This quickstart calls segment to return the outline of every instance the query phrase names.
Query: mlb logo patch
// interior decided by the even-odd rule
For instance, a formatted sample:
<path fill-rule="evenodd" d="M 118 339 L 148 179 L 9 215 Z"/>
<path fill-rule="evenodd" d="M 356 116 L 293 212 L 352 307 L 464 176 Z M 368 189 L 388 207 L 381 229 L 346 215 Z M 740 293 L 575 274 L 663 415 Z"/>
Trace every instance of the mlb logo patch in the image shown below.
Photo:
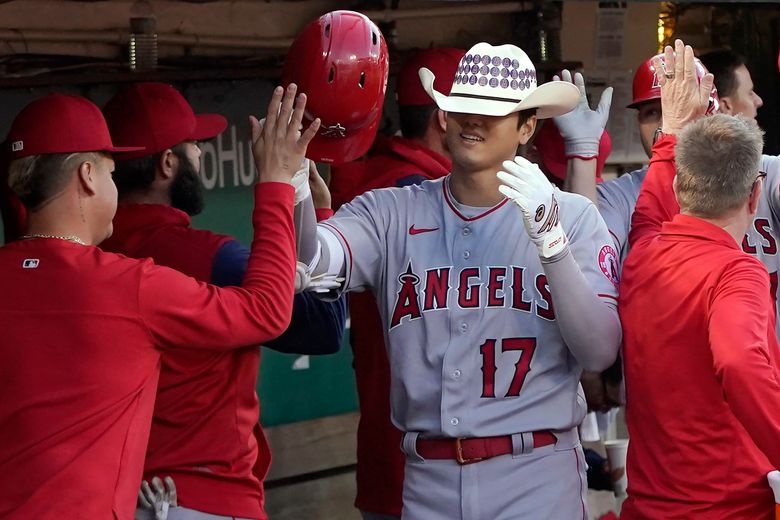
<path fill-rule="evenodd" d="M 12 152 L 16 152 L 24 150 L 23 149 L 23 141 L 16 141 L 11 144 Z"/>
<path fill-rule="evenodd" d="M 25 269 L 33 269 L 38 267 L 39 265 L 39 259 L 29 258 L 24 260 L 23 259 L 22 267 Z"/>

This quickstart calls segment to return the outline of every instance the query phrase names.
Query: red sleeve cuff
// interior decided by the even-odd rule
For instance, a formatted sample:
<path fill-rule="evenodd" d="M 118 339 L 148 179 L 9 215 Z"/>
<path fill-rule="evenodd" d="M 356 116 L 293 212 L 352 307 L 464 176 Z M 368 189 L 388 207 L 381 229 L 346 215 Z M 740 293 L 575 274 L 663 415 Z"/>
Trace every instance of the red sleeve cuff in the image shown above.
<path fill-rule="evenodd" d="M 334 212 L 331 208 L 316 208 L 315 211 L 317 221 L 320 222 L 327 220 L 333 216 Z"/>
<path fill-rule="evenodd" d="M 283 182 L 260 182 L 255 185 L 255 195 L 258 201 L 265 201 L 278 199 L 281 203 L 293 205 L 295 190 L 291 184 Z"/>
<path fill-rule="evenodd" d="M 652 148 L 652 157 L 650 162 L 659 161 L 674 161 L 674 151 L 677 141 L 676 135 L 672 134 L 663 134 L 655 143 Z"/>

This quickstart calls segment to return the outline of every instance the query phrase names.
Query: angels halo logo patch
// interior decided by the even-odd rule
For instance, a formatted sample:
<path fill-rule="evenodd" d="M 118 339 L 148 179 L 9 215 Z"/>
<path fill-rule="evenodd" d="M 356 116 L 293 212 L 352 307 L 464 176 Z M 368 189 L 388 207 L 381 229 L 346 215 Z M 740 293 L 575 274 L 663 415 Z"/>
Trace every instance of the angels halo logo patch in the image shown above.
<path fill-rule="evenodd" d="M 599 252 L 599 259 L 598 257 L 599 266 L 603 274 L 616 286 L 619 284 L 618 263 L 618 256 L 614 248 L 609 245 L 604 245 Z"/>

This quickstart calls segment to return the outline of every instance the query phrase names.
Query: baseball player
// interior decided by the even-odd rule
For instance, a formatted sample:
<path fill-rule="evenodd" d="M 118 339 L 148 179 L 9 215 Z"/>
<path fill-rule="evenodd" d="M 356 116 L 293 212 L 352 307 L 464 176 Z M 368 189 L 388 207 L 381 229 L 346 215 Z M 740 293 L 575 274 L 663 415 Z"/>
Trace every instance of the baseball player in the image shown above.
<path fill-rule="evenodd" d="M 249 250 L 231 237 L 191 228 L 190 217 L 202 210 L 203 196 L 199 177 L 200 151 L 197 141 L 213 138 L 224 130 L 228 121 L 218 114 L 195 114 L 183 96 L 170 85 L 142 82 L 114 96 L 103 109 L 114 143 L 139 143 L 145 150 L 117 155 L 114 176 L 121 200 L 113 221 L 113 235 L 101 244 L 101 249 L 137 258 L 151 257 L 156 264 L 168 266 L 204 282 L 221 286 L 240 285 L 246 271 Z M 164 352 L 143 478 L 173 477 L 180 508 L 171 510 L 168 519 L 195 518 L 204 513 L 226 517 L 265 518 L 262 482 L 270 464 L 270 451 L 258 421 L 259 409 L 256 387 L 260 358 L 258 346 L 223 352 L 190 352 L 178 350 Z M 336 352 L 341 346 L 346 312 L 344 299 L 325 303 L 309 292 L 295 295 L 291 325 L 283 335 L 265 345 L 285 353 L 324 354 Z M 136 520 L 153 517 L 152 510 L 139 511 Z"/>
<path fill-rule="evenodd" d="M 220 288 L 202 283 L 166 267 L 101 251 L 95 246 L 110 235 L 118 195 L 110 174 L 114 165 L 109 153 L 135 150 L 114 147 L 101 111 L 85 98 L 54 94 L 32 102 L 14 120 L 7 140 L 11 147 L 10 186 L 29 211 L 29 226 L 22 239 L 0 248 L 0 319 L 3 323 L 3 340 L 0 344 L 0 393 L 5 396 L 0 407 L 0 517 L 11 519 L 115 518 L 133 519 L 160 368 L 160 352 L 168 349 L 225 350 L 261 343 L 282 334 L 290 321 L 295 268 L 293 213 L 294 190 L 289 184 L 295 171 L 287 165 L 301 163 L 306 145 L 318 128 L 319 120 L 299 133 L 306 98 L 302 95 L 293 108 L 296 90 L 293 84 L 283 98 L 283 89 L 277 88 L 270 103 L 264 139 L 255 141 L 260 175 L 253 218 L 256 233 L 242 288 Z"/>
<path fill-rule="evenodd" d="M 616 179 L 602 183 L 597 186 L 597 204 L 601 215 L 604 219 L 615 242 L 615 246 L 619 252 L 621 260 L 625 258 L 628 250 L 628 236 L 631 218 L 642 183 L 647 173 L 647 165 L 639 169 L 625 174 Z M 661 126 L 660 88 L 655 80 L 651 59 L 648 59 L 640 65 L 634 76 L 632 88 L 633 101 L 627 106 L 636 110 L 641 142 L 649 159 L 657 128 Z"/>
<path fill-rule="evenodd" d="M 742 244 L 743 250 L 757 257 L 767 268 L 770 274 L 770 291 L 776 307 L 778 296 L 778 272 L 780 268 L 780 256 L 777 251 L 780 237 L 780 159 L 776 156 L 763 155 L 761 170 L 767 174 L 758 210 Z M 627 253 L 631 219 L 641 186 L 647 172 L 647 166 L 597 186 L 599 211 L 607 225 L 623 260 Z M 718 99 L 718 112 L 754 118 L 757 110 L 762 104 L 761 98 L 753 92 L 749 72 L 739 58 L 717 59 L 704 57 L 718 69 L 711 98 Z M 660 87 L 656 81 L 651 58 L 638 69 L 633 82 L 633 103 L 628 107 L 637 108 L 642 142 L 649 155 L 652 144 L 662 124 L 660 108 Z M 778 331 L 780 335 L 780 315 L 778 315 Z M 723 60 L 733 65 L 722 65 Z M 724 92 L 718 91 L 719 86 L 724 88 Z M 701 69 L 697 68 L 697 73 L 701 76 Z M 720 98 L 727 100 L 721 104 Z"/>
<path fill-rule="evenodd" d="M 555 190 L 538 169 L 514 153 L 532 136 L 537 119 L 560 115 L 576 107 L 580 93 L 571 83 L 553 82 L 537 87 L 535 68 L 524 52 L 515 46 L 480 43 L 469 50 L 457 69 L 449 97 L 433 89 L 434 75 L 424 67 L 420 72 L 423 87 L 447 115 L 446 141 L 454 162 L 450 176 L 411 187 L 374 190 L 345 205 L 316 231 L 302 228 L 304 240 L 319 240 L 322 258 L 312 271 L 345 275 L 344 291 L 372 289 L 379 302 L 391 366 L 391 409 L 394 424 L 404 432 L 403 450 L 406 455 L 403 517 L 409 519 L 494 518 L 586 518 L 585 467 L 576 430 L 586 411 L 577 380 L 583 367 L 601 371 L 614 361 L 621 337 L 615 306 L 618 258 L 602 220 L 588 199 Z"/>
<path fill-rule="evenodd" d="M 758 109 L 763 106 L 763 100 L 754 90 L 753 82 L 744 57 L 729 49 L 724 49 L 701 54 L 699 58 L 708 71 L 715 76 L 715 86 L 718 90 L 721 112 L 733 115 L 739 114 L 750 119 L 756 119 Z"/>
<path fill-rule="evenodd" d="M 396 85 L 396 94 L 403 137 L 378 135 L 367 158 L 333 168 L 330 187 L 336 208 L 371 189 L 412 185 L 447 175 L 452 168 L 445 142 L 445 116 L 422 87 L 417 73 L 422 66 L 432 70 L 436 76 L 435 89 L 449 95 L 451 80 L 466 50 L 447 48 L 433 48 L 418 52 L 405 61 L 398 74 Z M 403 471 L 405 458 L 399 448 L 402 434 L 390 421 L 390 371 L 384 339 L 384 331 L 375 296 L 370 291 L 350 293 L 351 339 L 354 356 L 354 364 L 360 407 L 360 420 L 357 433 L 357 493 L 355 504 L 365 520 L 400 519 L 402 508 Z"/>

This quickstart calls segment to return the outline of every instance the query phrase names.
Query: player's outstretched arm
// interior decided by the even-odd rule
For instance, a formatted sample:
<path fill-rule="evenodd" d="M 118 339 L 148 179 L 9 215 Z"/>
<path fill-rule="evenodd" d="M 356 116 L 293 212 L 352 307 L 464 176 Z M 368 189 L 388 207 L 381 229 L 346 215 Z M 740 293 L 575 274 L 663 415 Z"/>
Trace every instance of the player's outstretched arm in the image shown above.
<path fill-rule="evenodd" d="M 663 62 L 657 56 L 653 61 L 657 80 L 661 87 L 661 94 L 663 125 L 662 130 L 664 135 L 653 145 L 653 154 L 647 176 L 643 184 L 632 220 L 632 229 L 628 240 L 632 246 L 642 240 L 654 237 L 660 232 L 661 224 L 671 219 L 680 210 L 673 192 L 672 185 L 675 174 L 674 157 L 675 135 L 689 124 L 704 116 L 709 104 L 709 98 L 714 78 L 712 74 L 705 74 L 699 82 L 696 73 L 693 49 L 677 39 L 674 51 L 669 45 L 665 49 Z"/>
<path fill-rule="evenodd" d="M 154 341 L 160 348 L 177 347 L 208 349 L 227 349 L 262 343 L 277 337 L 287 328 L 291 318 L 295 267 L 294 230 L 292 219 L 294 191 L 290 181 L 302 160 L 308 143 L 316 132 L 317 121 L 301 133 L 299 128 L 305 106 L 305 95 L 295 99 L 296 87 L 291 84 L 286 93 L 280 87 L 275 90 L 269 106 L 269 115 L 261 139 L 253 144 L 261 149 L 262 161 L 258 161 L 259 182 L 255 187 L 255 204 L 253 212 L 254 237 L 242 287 L 221 288 L 199 282 L 176 271 L 146 263 L 139 282 L 138 312 Z"/>
<path fill-rule="evenodd" d="M 514 201 L 520 208 L 524 224 L 530 238 L 537 246 L 554 302 L 556 318 L 562 335 L 574 357 L 586 371 L 603 371 L 615 361 L 621 339 L 621 329 L 615 303 L 616 298 L 617 254 L 611 247 L 611 239 L 595 207 L 589 203 L 576 231 L 583 229 L 596 236 L 577 236 L 578 251 L 582 242 L 591 255 L 580 254 L 575 258 L 569 245 L 569 240 L 560 222 L 558 204 L 553 187 L 536 165 L 518 156 L 514 161 L 506 161 L 502 164 L 505 170 L 496 174 L 503 184 L 499 189 L 506 196 Z M 597 270 L 599 253 L 604 247 L 611 248 L 610 259 L 605 255 L 604 262 L 610 262 L 608 274 L 600 274 L 587 278 L 578 264 L 579 261 L 591 261 Z M 596 290 L 590 279 L 598 280 L 600 290 Z"/>
<path fill-rule="evenodd" d="M 593 111 L 588 104 L 584 78 L 581 73 L 575 73 L 573 78 L 569 70 L 562 70 L 561 78 L 555 76 L 553 81 L 563 81 L 573 83 L 580 92 L 580 100 L 576 108 L 570 112 L 554 119 L 564 141 L 565 153 L 568 162 L 567 166 L 566 189 L 571 192 L 581 194 L 597 204 L 596 179 L 597 160 L 599 153 L 599 144 L 607 122 L 612 98 L 613 88 L 609 87 L 603 91 L 597 108 Z"/>

